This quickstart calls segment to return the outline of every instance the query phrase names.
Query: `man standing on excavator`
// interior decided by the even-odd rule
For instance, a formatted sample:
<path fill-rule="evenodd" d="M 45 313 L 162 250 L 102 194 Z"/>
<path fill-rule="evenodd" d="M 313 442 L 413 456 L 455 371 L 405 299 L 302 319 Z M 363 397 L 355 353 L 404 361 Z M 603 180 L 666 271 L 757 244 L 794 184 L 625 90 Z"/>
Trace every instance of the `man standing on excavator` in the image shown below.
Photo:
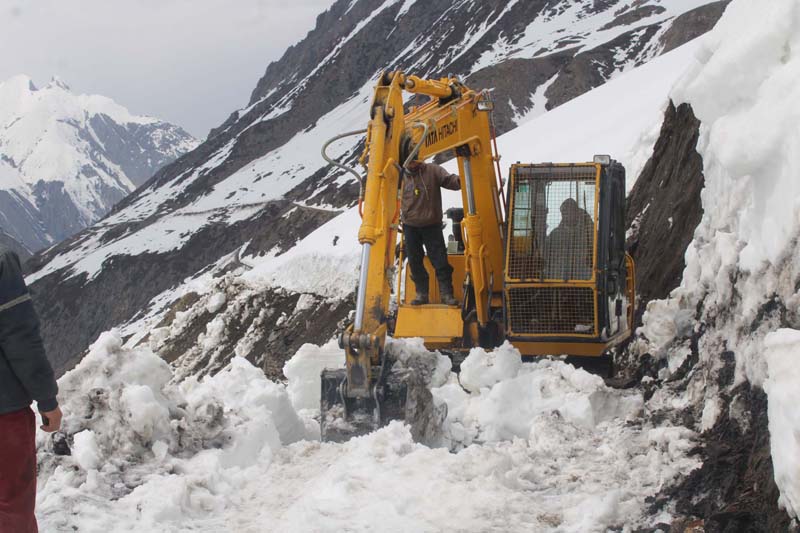
<path fill-rule="evenodd" d="M 442 231 L 442 217 L 443 219 L 441 188 L 460 190 L 460 176 L 450 173 L 440 166 L 415 160 L 408 164 L 402 187 L 401 215 L 405 244 L 405 248 L 416 292 L 412 305 L 423 305 L 429 303 L 429 277 L 423 263 L 426 250 L 435 271 L 439 286 L 441 303 L 447 305 L 459 305 L 453 294 L 452 274 L 453 270 L 448 261 L 446 246 Z"/>

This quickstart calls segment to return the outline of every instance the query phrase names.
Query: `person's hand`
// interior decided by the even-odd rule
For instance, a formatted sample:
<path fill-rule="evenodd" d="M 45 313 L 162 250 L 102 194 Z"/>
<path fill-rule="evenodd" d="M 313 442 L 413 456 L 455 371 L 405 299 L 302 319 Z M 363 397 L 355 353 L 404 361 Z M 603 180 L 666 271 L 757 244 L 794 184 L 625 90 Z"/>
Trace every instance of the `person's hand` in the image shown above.
<path fill-rule="evenodd" d="M 45 412 L 40 412 L 44 424 L 39 427 L 44 431 L 50 433 L 54 432 L 60 429 L 62 420 L 62 413 L 60 407 L 57 406 L 55 409 Z"/>

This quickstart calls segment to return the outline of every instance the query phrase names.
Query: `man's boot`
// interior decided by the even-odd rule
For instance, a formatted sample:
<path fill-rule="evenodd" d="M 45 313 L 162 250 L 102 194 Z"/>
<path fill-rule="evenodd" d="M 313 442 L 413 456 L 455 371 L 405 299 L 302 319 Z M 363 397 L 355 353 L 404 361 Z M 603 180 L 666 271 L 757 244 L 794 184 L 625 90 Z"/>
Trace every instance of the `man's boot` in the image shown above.
<path fill-rule="evenodd" d="M 450 306 L 457 306 L 461 304 L 454 296 L 452 286 L 442 286 L 440 292 L 440 299 L 442 304 Z"/>
<path fill-rule="evenodd" d="M 411 301 L 411 305 L 416 306 L 424 305 L 429 303 L 429 297 L 427 293 L 417 291 L 415 298 Z"/>

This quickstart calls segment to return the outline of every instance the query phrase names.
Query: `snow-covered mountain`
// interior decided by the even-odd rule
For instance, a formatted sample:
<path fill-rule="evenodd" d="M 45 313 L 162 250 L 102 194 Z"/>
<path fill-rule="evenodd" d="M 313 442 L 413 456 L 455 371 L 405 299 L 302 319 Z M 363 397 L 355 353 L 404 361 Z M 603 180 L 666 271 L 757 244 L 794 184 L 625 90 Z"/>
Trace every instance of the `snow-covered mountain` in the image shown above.
<path fill-rule="evenodd" d="M 136 116 L 106 97 L 73 93 L 63 81 L 54 77 L 45 87 L 37 88 L 28 76 L 17 76 L 0 84 L 0 227 L 30 250 L 34 251 L 61 241 L 95 222 L 108 212 L 112 206 L 150 178 L 156 170 L 194 148 L 199 143 L 179 127 L 148 117 Z"/>
<path fill-rule="evenodd" d="M 555 359 L 524 364 L 510 345 L 489 354 L 475 349 L 456 380 L 445 358 L 409 341 L 393 344 L 404 356 L 429 358 L 435 370 L 430 383 L 435 401 L 448 405 L 439 449 L 416 444 L 400 423 L 343 444 L 316 443 L 319 369 L 342 363 L 342 352 L 328 340 L 349 308 L 358 267 L 357 217 L 347 179 L 322 166 L 315 156 L 322 138 L 362 124 L 371 73 L 342 102 L 305 125 L 301 117 L 319 100 L 316 83 L 346 82 L 346 71 L 327 71 L 327 61 L 358 70 L 384 42 L 371 41 L 378 20 L 397 29 L 421 2 L 339 2 L 307 38 L 327 55 L 324 62 L 301 43 L 269 70 L 249 108 L 236 113 L 204 146 L 163 172 L 104 221 L 36 261 L 31 278 L 51 337 L 71 343 L 55 354 L 63 368 L 79 358 L 76 326 L 115 325 L 116 331 L 103 334 L 82 362 L 60 382 L 69 416 L 65 438 L 55 444 L 40 436 L 40 516 L 50 529 L 262 531 L 264 527 L 285 531 L 455 531 L 785 531 L 797 528 L 800 494 L 797 352 L 800 348 L 800 225 L 798 197 L 800 5 L 794 0 L 734 0 L 713 32 L 627 71 L 543 114 L 527 116 L 498 140 L 504 160 L 574 160 L 609 151 L 625 163 L 629 172 L 629 243 L 637 261 L 642 323 L 630 345 L 616 355 L 621 377 L 613 386 Z M 661 23 L 675 28 L 678 20 L 708 20 L 708 8 L 687 2 L 566 2 L 528 2 L 565 14 L 578 5 L 594 8 L 603 26 L 639 7 L 688 10 Z M 303 88 L 260 109 L 258 102 L 303 64 L 314 65 L 290 86 Z M 457 10 L 480 11 L 488 2 L 443 3 L 439 17 L 472 29 Z M 361 28 L 340 22 L 361 5 Z M 523 3 L 509 2 L 496 7 L 497 21 Z M 326 30 L 341 47 L 322 47 Z M 342 157 L 352 157 L 356 146 L 340 147 Z M 538 24 L 559 18 L 546 9 Z M 519 59 L 507 56 L 489 69 Z"/>

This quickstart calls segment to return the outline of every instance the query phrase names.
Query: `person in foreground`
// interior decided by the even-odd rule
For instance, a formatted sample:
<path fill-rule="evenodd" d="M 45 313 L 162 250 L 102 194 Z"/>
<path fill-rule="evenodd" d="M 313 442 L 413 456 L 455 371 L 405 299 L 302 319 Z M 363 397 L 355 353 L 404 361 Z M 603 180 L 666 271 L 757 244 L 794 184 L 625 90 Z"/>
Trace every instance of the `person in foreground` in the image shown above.
<path fill-rule="evenodd" d="M 20 261 L 16 253 L 0 245 L 0 533 L 36 533 L 38 528 L 34 512 L 36 492 L 35 416 L 29 405 L 35 400 L 42 417 L 41 430 L 53 432 L 60 428 L 62 415 L 56 398 L 58 390 L 53 371 L 47 359 L 39 330 L 39 322 L 22 275 Z"/>
<path fill-rule="evenodd" d="M 416 292 L 412 305 L 423 305 L 428 303 L 429 277 L 423 262 L 426 250 L 435 271 L 438 282 L 441 302 L 446 305 L 459 305 L 453 294 L 452 275 L 453 270 L 447 259 L 447 250 L 442 230 L 442 205 L 441 188 L 461 190 L 459 175 L 451 174 L 439 165 L 425 163 L 417 160 L 409 163 L 403 185 L 401 211 L 406 252 Z"/>

